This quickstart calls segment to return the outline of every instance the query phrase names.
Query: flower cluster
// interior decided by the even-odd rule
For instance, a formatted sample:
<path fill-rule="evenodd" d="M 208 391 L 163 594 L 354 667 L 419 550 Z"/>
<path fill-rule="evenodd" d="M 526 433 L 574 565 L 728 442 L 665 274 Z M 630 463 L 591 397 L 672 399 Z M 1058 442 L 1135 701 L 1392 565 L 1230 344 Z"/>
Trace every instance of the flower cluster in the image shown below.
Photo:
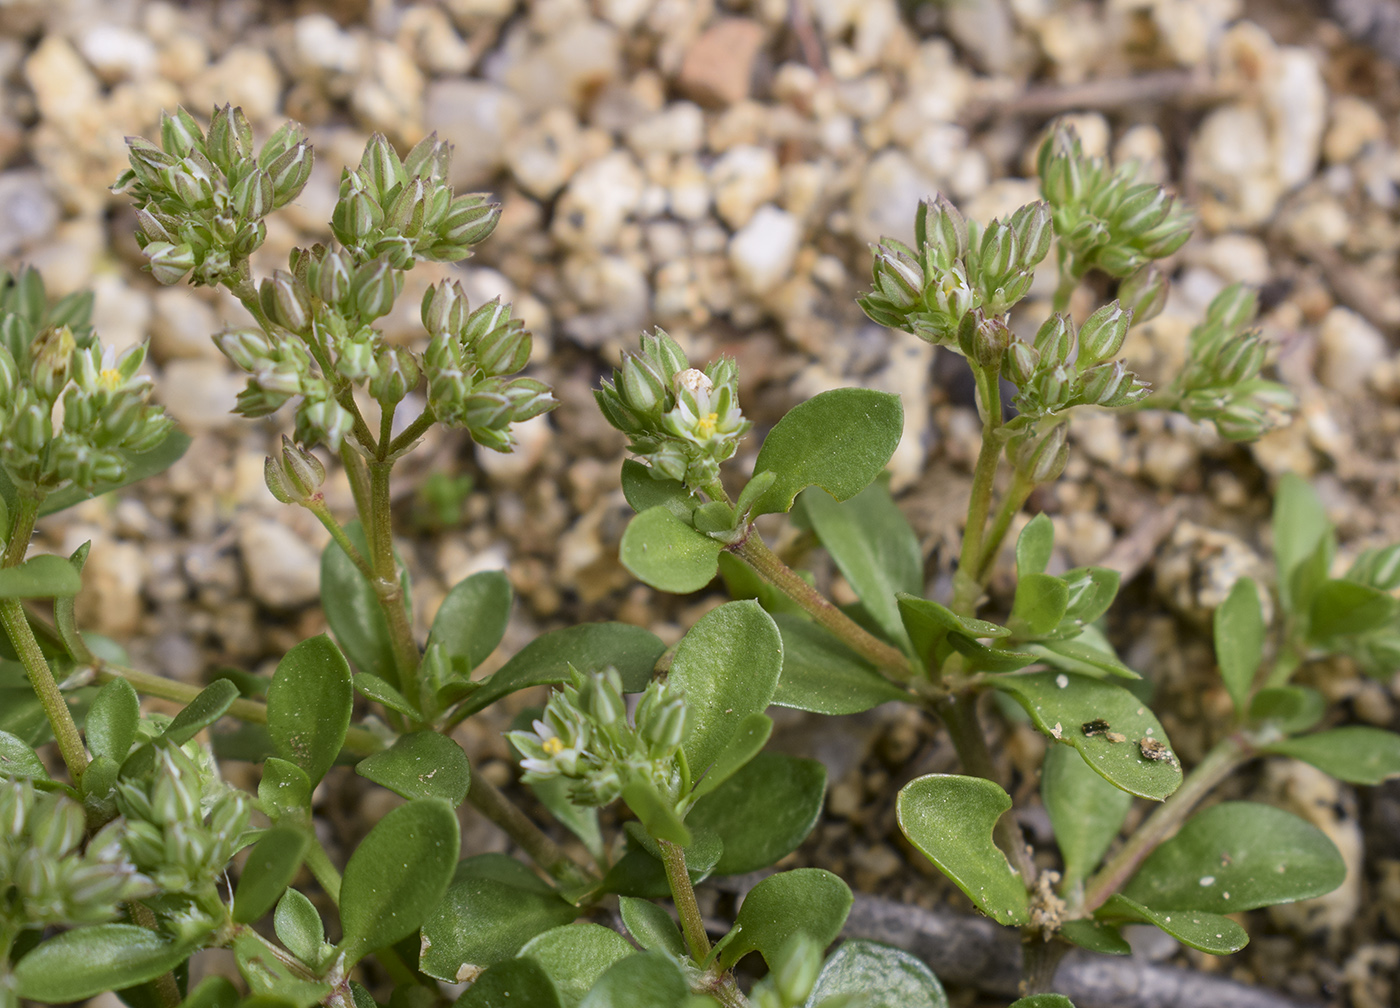
<path fill-rule="evenodd" d="M 586 675 L 570 668 L 571 682 L 552 694 L 541 719 L 534 720 L 531 731 L 513 731 L 507 735 L 523 757 L 521 762 L 527 782 L 559 777 L 571 781 L 570 800 L 584 806 L 601 806 L 616 800 L 628 784 L 639 779 L 649 782 L 661 794 L 676 797 L 682 780 L 675 756 L 687 734 L 687 710 L 682 696 L 666 683 L 652 680 L 642 694 L 629 724 L 620 675 L 612 668 Z"/>
<path fill-rule="evenodd" d="M 116 918 L 121 903 L 153 894 L 156 886 L 129 861 L 122 843 L 123 823 L 109 823 L 82 846 L 86 823 L 82 806 L 59 792 L 38 793 L 28 779 L 0 780 L 0 877 L 6 884 L 0 891 L 0 936 L 18 929 L 98 923 Z"/>
<path fill-rule="evenodd" d="M 1072 273 L 1080 277 L 1092 267 L 1118 278 L 1130 276 L 1152 260 L 1165 258 L 1188 240 L 1193 222 L 1190 211 L 1156 183 L 1136 182 L 1137 165 L 1129 162 L 1112 171 L 1104 158 L 1086 156 L 1075 129 L 1059 122 L 1040 147 L 1037 162 L 1042 194 L 1053 209 L 1054 231 L 1074 263 Z"/>
<path fill-rule="evenodd" d="M 622 363 L 594 394 L 608 422 L 630 436 L 630 449 L 651 466 L 654 476 L 681 481 L 694 490 L 711 486 L 718 477 L 718 465 L 733 456 L 742 437 L 753 425 L 743 416 L 738 403 L 738 368 L 732 358 L 721 357 L 703 371 L 691 368 L 682 350 L 668 334 L 658 328 L 653 334 L 642 334 L 639 353 L 625 353 Z"/>
<path fill-rule="evenodd" d="M 144 359 L 145 346 L 132 347 L 118 357 L 99 343 L 88 324 L 92 295 L 71 295 L 50 307 L 40 276 L 26 268 L 14 276 L 0 271 L 0 465 L 16 485 L 44 493 L 72 484 L 90 492 L 99 484 L 124 480 L 131 464 L 131 454 L 151 450 L 164 439 L 174 426 L 160 407 L 150 404 L 151 379 L 137 373 Z"/>

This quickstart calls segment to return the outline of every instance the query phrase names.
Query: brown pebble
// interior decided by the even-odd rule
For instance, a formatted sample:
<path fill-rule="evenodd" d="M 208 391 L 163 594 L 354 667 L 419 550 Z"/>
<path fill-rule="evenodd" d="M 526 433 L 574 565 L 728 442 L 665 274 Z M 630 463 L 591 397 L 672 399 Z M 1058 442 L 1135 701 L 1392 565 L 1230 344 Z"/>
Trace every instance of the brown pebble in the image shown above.
<path fill-rule="evenodd" d="M 712 107 L 724 107 L 738 103 L 749 96 L 756 59 L 764 43 L 765 31 L 761 23 L 745 18 L 732 17 L 719 20 L 698 37 L 685 53 L 677 80 L 677 86 L 681 93 L 701 104 Z"/>

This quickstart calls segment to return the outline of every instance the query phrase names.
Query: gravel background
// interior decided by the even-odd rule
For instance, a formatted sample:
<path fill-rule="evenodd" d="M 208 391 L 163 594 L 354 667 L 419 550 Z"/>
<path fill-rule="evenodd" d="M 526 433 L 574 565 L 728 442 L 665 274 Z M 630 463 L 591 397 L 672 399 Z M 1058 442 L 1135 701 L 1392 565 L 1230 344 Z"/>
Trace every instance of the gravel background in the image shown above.
<path fill-rule="evenodd" d="M 397 512 L 421 626 L 461 576 L 508 562 L 519 600 L 504 654 L 552 625 L 608 617 L 646 624 L 672 640 L 719 596 L 668 599 L 636 585 L 615 558 L 629 512 L 617 486 L 623 439 L 598 416 L 589 389 L 644 326 L 662 324 L 701 361 L 723 351 L 740 359 L 745 409 L 762 426 L 811 393 L 856 382 L 903 395 L 908 435 L 892 463 L 894 484 L 926 547 L 930 587 L 945 586 L 977 440 L 969 388 L 951 362 L 911 337 L 871 326 L 854 305 L 878 236 L 908 237 L 916 199 L 940 189 L 982 221 L 1034 198 L 1029 159 L 1049 118 L 1071 112 L 1089 149 L 1142 160 L 1145 173 L 1176 185 L 1199 207 L 1201 228 L 1178 256 L 1168 311 L 1129 337 L 1129 364 L 1149 377 L 1170 375 L 1190 326 L 1216 291 L 1236 279 L 1259 286 L 1280 372 L 1302 398 L 1298 421 L 1247 448 L 1164 414 L 1077 417 L 1066 478 L 1032 502 L 1053 516 L 1066 564 L 1116 558 L 1137 573 L 1116 610 L 1115 637 L 1130 663 L 1158 682 L 1164 723 L 1189 764 L 1229 714 L 1201 629 L 1235 575 L 1266 571 L 1269 487 L 1286 470 L 1312 477 L 1340 530 L 1343 556 L 1400 537 L 1400 293 L 1396 281 L 1400 9 L 1388 2 L 1272 3 L 1235 0 L 974 0 L 950 5 L 889 0 L 451 0 L 413 5 L 387 2 L 139 3 L 126 0 L 12 0 L 0 5 L 0 258 L 38 265 L 54 293 L 93 287 L 98 331 L 118 348 L 149 337 L 160 397 L 196 441 L 185 460 L 131 494 L 82 506 L 42 525 L 38 547 L 61 552 L 94 541 L 79 611 L 86 627 L 129 643 L 136 664 L 194 683 L 224 663 L 268 672 L 285 648 L 324 627 L 316 601 L 321 528 L 304 513 L 276 505 L 262 485 L 262 463 L 284 417 L 250 423 L 227 413 L 241 384 L 207 337 L 242 311 L 218 293 L 160 288 L 141 270 L 129 207 L 105 190 L 124 165 L 124 134 L 153 134 L 161 107 L 240 104 L 262 137 L 289 116 L 309 127 L 318 168 L 299 201 L 271 219 L 259 270 L 283 264 L 290 248 L 325 239 L 339 171 L 377 130 L 405 149 L 431 129 L 456 144 L 455 184 L 493 192 L 505 205 L 498 232 L 465 267 L 420 266 L 386 328 L 393 339 L 416 339 L 417 293 L 444 274 L 461 278 L 474 298 L 510 297 L 536 333 L 533 373 L 554 383 L 561 408 L 525 426 L 517 455 L 477 452 L 458 435 L 432 436 L 404 466 Z M 1286 805 L 1328 831 L 1353 868 L 1346 886 L 1324 899 L 1245 916 L 1256 939 L 1242 955 L 1218 960 L 1145 938 L 1140 952 L 1339 1005 L 1379 1008 L 1400 1003 L 1400 788 L 1352 789 L 1286 760 L 1250 769 L 1229 792 Z M 953 766 L 943 744 L 913 712 L 877 712 L 856 718 L 783 722 L 784 745 L 826 758 L 833 780 L 826 819 L 798 858 L 836 870 L 857 888 L 932 906 L 951 897 L 893 828 L 892 795 L 912 775 Z M 1334 720 L 1399 728 L 1400 679 L 1375 683 L 1340 662 L 1308 673 L 1335 702 Z M 384 808 L 343 782 L 323 799 L 337 842 L 350 844 Z M 999 747 L 1025 797 L 1034 792 L 1040 737 L 1007 726 Z M 505 751 L 493 725 L 463 731 L 480 773 L 506 779 Z M 428 474 L 473 490 L 444 518 L 414 489 Z M 1021 320 L 1042 318 L 1054 278 L 1043 275 Z M 467 824 L 477 851 L 505 845 L 489 826 Z"/>

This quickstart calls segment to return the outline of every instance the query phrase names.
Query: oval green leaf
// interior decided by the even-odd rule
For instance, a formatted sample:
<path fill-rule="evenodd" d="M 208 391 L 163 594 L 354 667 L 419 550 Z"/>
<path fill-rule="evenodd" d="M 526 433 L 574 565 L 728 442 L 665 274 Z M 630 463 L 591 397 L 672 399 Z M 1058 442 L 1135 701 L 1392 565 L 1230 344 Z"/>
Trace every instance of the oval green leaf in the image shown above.
<path fill-rule="evenodd" d="M 799 932 L 805 933 L 822 949 L 835 940 L 849 912 L 853 899 L 850 889 L 840 878 L 823 869 L 801 868 L 776 874 L 762 880 L 747 893 L 735 919 L 736 936 L 723 950 L 719 957 L 720 965 L 727 969 L 749 952 L 758 951 L 772 969 L 775 958 L 789 939 Z"/>
<path fill-rule="evenodd" d="M 434 618 L 427 645 L 438 643 L 444 646 L 449 654 L 462 663 L 461 674 L 467 676 L 498 646 L 504 635 L 513 597 L 511 586 L 503 571 L 494 570 L 475 573 L 454 586 L 442 602 Z"/>
<path fill-rule="evenodd" d="M 620 559 L 624 567 L 645 583 L 660 590 L 681 594 L 698 591 L 714 579 L 718 571 L 718 557 L 724 547 L 720 541 L 703 534 L 686 524 L 665 506 L 657 505 L 636 515 L 628 524 L 620 544 Z"/>
<path fill-rule="evenodd" d="M 644 953 L 629 955 L 615 962 L 604 971 L 581 1002 L 580 1008 L 683 1008 L 690 995 L 690 989 L 677 963 L 663 953 Z"/>
<path fill-rule="evenodd" d="M 268 757 L 264 763 L 258 789 L 258 796 L 264 812 L 275 821 L 286 815 L 305 816 L 309 823 L 312 782 L 304 770 L 294 763 L 277 757 Z"/>
<path fill-rule="evenodd" d="M 1040 573 L 1023 575 L 1017 582 L 1009 624 L 1018 636 L 1025 639 L 1034 639 L 1048 635 L 1058 627 L 1066 612 L 1069 600 L 1069 587 L 1063 579 Z"/>
<path fill-rule="evenodd" d="M 450 982 L 463 982 L 481 969 L 513 957 L 526 942 L 550 928 L 573 921 L 581 912 L 562 898 L 526 866 L 503 854 L 488 854 L 467 858 L 459 864 L 447 893 L 422 926 L 423 949 L 419 967 L 427 975 Z"/>
<path fill-rule="evenodd" d="M 756 503 L 752 514 L 789 512 L 798 493 L 809 486 L 820 486 L 839 502 L 849 499 L 867 487 L 882 471 L 897 447 L 903 430 L 903 408 L 897 395 L 858 388 L 843 388 L 822 393 L 792 408 L 767 435 L 754 465 L 754 472 L 772 471 L 778 475 L 774 483 Z"/>
<path fill-rule="evenodd" d="M 1236 581 L 1225 601 L 1216 608 L 1213 617 L 1213 634 L 1215 651 L 1222 678 L 1237 712 L 1246 712 L 1253 681 L 1263 657 L 1263 647 L 1266 628 L 1255 582 L 1248 577 Z"/>
<path fill-rule="evenodd" d="M 468 758 L 458 743 L 437 732 L 424 730 L 402 736 L 388 749 L 365 758 L 355 767 L 358 774 L 408 799 L 433 798 L 445 800 L 454 808 L 464 802 L 470 786 L 470 767 Z"/>
<path fill-rule="evenodd" d="M 1361 726 L 1349 726 L 1281 741 L 1260 747 L 1262 751 L 1300 759 L 1345 782 L 1373 786 L 1400 775 L 1400 735 L 1377 728 Z"/>
<path fill-rule="evenodd" d="M 353 689 L 367 698 L 407 717 L 416 719 L 422 716 L 422 712 L 416 710 L 398 690 L 376 675 L 364 672 L 356 672 L 352 677 Z"/>
<path fill-rule="evenodd" d="M 1030 574 L 1042 574 L 1048 565 L 1053 548 L 1054 536 L 1053 522 L 1046 514 L 1040 513 L 1030 520 L 1018 536 L 1015 549 L 1017 578 L 1022 578 Z"/>
<path fill-rule="evenodd" d="M 697 802 L 685 821 L 691 828 L 712 830 L 724 844 L 714 872 L 724 875 L 739 874 L 766 868 L 797 848 L 815 826 L 821 812 L 826 784 L 826 769 L 819 761 L 762 751 L 721 786 Z"/>
<path fill-rule="evenodd" d="M 226 679 L 220 679 L 211 684 L 194 697 L 187 706 L 177 713 L 161 736 L 177 745 L 183 745 L 195 736 L 202 729 L 212 724 L 225 713 L 239 695 L 238 686 Z"/>
<path fill-rule="evenodd" d="M 315 785 L 333 764 L 343 743 L 350 720 L 353 698 L 350 669 L 345 658 L 327 635 L 323 634 L 295 645 L 279 663 L 268 690 L 267 704 L 269 733 L 279 756 L 301 767 Z"/>
<path fill-rule="evenodd" d="M 677 958 L 683 958 L 687 954 L 681 933 L 675 921 L 663 908 L 648 900 L 626 896 L 619 896 L 620 914 L 629 933 L 643 949 L 663 951 Z"/>
<path fill-rule="evenodd" d="M 1261 689 L 1254 697 L 1249 708 L 1249 721 L 1257 727 L 1270 726 L 1283 735 L 1290 735 L 1308 730 L 1319 722 L 1325 713 L 1327 705 L 1326 698 L 1318 691 L 1309 687 L 1284 686 Z"/>
<path fill-rule="evenodd" d="M 1360 634 L 1379 629 L 1394 623 L 1400 602 L 1389 594 L 1374 587 L 1345 580 L 1336 579 L 1326 581 L 1319 586 L 1312 600 L 1308 625 L 1308 638 L 1315 642 L 1338 636 Z"/>
<path fill-rule="evenodd" d="M 841 995 L 864 995 L 863 1008 L 948 1008 L 947 997 L 938 979 L 922 960 L 899 948 L 867 940 L 847 940 L 826 961 L 806 1003 L 806 1008 L 818 1008 L 824 999 Z"/>
<path fill-rule="evenodd" d="M 739 725 L 729 744 L 691 792 L 691 800 L 698 800 L 718 788 L 758 754 L 772 733 L 773 725 L 772 719 L 761 713 L 754 713 L 747 716 Z"/>
<path fill-rule="evenodd" d="M 698 777 L 720 757 L 746 717 L 767 709 L 776 688 L 782 663 L 782 641 L 773 619 L 751 600 L 724 604 L 703 616 L 677 645 L 668 679 L 683 690 L 692 727 L 683 749 L 693 776 Z"/>
<path fill-rule="evenodd" d="M 278 903 L 274 915 L 274 930 L 279 941 L 303 963 L 315 967 L 325 952 L 325 934 L 323 921 L 311 900 L 296 889 L 287 889 Z"/>
<path fill-rule="evenodd" d="M 889 701 L 908 701 L 908 694 L 883 676 L 876 669 L 829 632 L 805 617 L 778 612 L 773 617 L 783 638 L 783 664 L 778 685 L 772 700 L 775 705 L 829 715 L 859 713 Z"/>
<path fill-rule="evenodd" d="M 1113 683 L 1070 672 L 1049 672 L 996 676 L 989 681 L 992 686 L 1013 696 L 1030 715 L 1037 728 L 1053 739 L 1074 746 L 1091 768 L 1117 787 L 1137 796 L 1162 801 L 1176 790 L 1183 779 L 1179 761 L 1169 749 L 1158 760 L 1145 756 L 1140 742 L 1145 739 L 1168 743 L 1165 731 L 1147 706 L 1129 691 Z M 1125 737 L 1123 742 L 1110 741 L 1110 732 Z M 1107 723 L 1100 731 L 1095 722 Z M 1086 735 L 1085 725 L 1094 725 Z"/>
<path fill-rule="evenodd" d="M 1190 947 L 1215 955 L 1227 955 L 1238 951 L 1248 944 L 1248 934 L 1239 924 L 1221 915 L 1198 910 L 1155 910 L 1129 899 L 1121 894 L 1115 894 L 1108 899 L 1096 913 L 1096 917 L 1112 920 L 1130 920 L 1151 923 Z"/>
<path fill-rule="evenodd" d="M 956 775 L 931 774 L 913 780 L 898 793 L 896 811 L 900 828 L 913 845 L 957 885 L 985 914 L 1002 924 L 1023 924 L 1027 919 L 1027 896 L 1024 883 L 991 838 L 996 821 L 1011 807 L 1012 801 L 1003 789 L 987 779 Z"/>
<path fill-rule="evenodd" d="M 140 717 L 139 699 L 133 687 L 125 679 L 117 678 L 104 685 L 93 699 L 84 726 L 87 745 L 95 756 L 107 756 L 119 764 L 124 761 L 134 741 Z"/>
<path fill-rule="evenodd" d="M 392 683 L 395 679 L 394 652 L 388 624 L 373 588 L 338 544 L 333 540 L 326 545 L 321 558 L 320 582 L 322 605 L 330 628 L 345 654 L 359 671 L 372 673 Z M 347 535 L 362 557 L 369 556 L 363 531 L 358 522 L 350 522 L 345 527 Z M 400 564 L 405 599 L 410 597 L 406 572 Z"/>
<path fill-rule="evenodd" d="M 16 566 L 0 569 L 0 598 L 18 599 L 64 597 L 76 595 L 82 588 L 81 577 L 66 558 L 53 555 L 36 555 Z"/>
<path fill-rule="evenodd" d="M 1118 833 L 1132 805 L 1132 795 L 1112 785 L 1088 766 L 1076 751 L 1064 746 L 1051 746 L 1046 754 L 1042 770 L 1041 793 L 1064 861 L 1064 878 L 1066 891 L 1093 871 Z"/>
<path fill-rule="evenodd" d="M 340 946 L 349 965 L 375 949 L 389 945 L 414 932 L 439 903 L 450 884 L 459 849 L 459 830 L 455 813 L 445 801 L 427 799 L 412 801 L 389 812 L 364 839 L 346 864 L 340 895 L 343 936 Z"/>
<path fill-rule="evenodd" d="M 263 833 L 250 851 L 235 889 L 232 916 L 235 923 L 248 924 L 260 919 L 284 894 L 300 867 L 310 843 L 306 830 L 288 825 L 275 825 Z"/>
<path fill-rule="evenodd" d="M 173 969 L 190 954 L 190 945 L 176 943 L 150 929 L 127 924 L 109 923 L 76 928 L 44 941 L 23 957 L 13 968 L 18 997 L 51 1003 L 64 1003 L 82 1000 L 107 991 L 126 988 L 151 980 Z"/>
<path fill-rule="evenodd" d="M 664 506 L 686 524 L 693 524 L 691 515 L 704 501 L 685 487 L 681 482 L 667 478 L 658 478 L 650 467 L 633 459 L 623 461 L 621 473 L 621 485 L 626 499 L 635 512 L 640 513 L 656 506 Z"/>
<path fill-rule="evenodd" d="M 472 984 L 455 1002 L 453 1008 L 556 1008 L 560 1008 L 557 992 L 553 983 L 538 962 L 533 959 L 510 959 L 492 966 L 475 979 Z"/>
<path fill-rule="evenodd" d="M 10 777 L 20 777 L 38 780 L 49 780 L 50 776 L 39 757 L 31 747 L 12 733 L 0 730 L 0 775 Z"/>
<path fill-rule="evenodd" d="M 520 952 L 520 957 L 534 959 L 554 984 L 562 1008 L 572 1008 L 580 1004 L 589 990 L 609 967 L 635 953 L 634 948 L 621 935 L 609 928 L 594 923 L 576 923 L 550 929 L 527 942 Z"/>
<path fill-rule="evenodd" d="M 1063 922 L 1058 932 L 1059 936 L 1070 943 L 1091 951 L 1114 955 L 1132 955 L 1132 949 L 1115 925 L 1090 919 L 1080 919 Z"/>
<path fill-rule="evenodd" d="M 1245 802 L 1223 802 L 1191 817 L 1176 835 L 1155 849 L 1122 892 L 1127 897 L 1146 906 L 1163 909 L 1195 909 L 1224 914 L 1319 896 L 1335 889 L 1345 879 L 1346 867 L 1339 852 L 1325 834 L 1299 817 L 1270 806 Z"/>

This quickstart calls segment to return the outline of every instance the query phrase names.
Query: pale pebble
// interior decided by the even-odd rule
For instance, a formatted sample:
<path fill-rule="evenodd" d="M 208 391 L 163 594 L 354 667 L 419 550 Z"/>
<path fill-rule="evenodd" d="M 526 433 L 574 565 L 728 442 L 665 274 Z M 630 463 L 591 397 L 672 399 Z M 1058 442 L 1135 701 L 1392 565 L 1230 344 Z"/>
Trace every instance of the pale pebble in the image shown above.
<path fill-rule="evenodd" d="M 1383 335 L 1361 316 L 1346 308 L 1334 307 L 1327 313 L 1318 329 L 1318 376 L 1325 387 L 1351 397 L 1364 391 L 1370 376 L 1388 356 L 1388 345 Z"/>
<path fill-rule="evenodd" d="M 626 131 L 626 143 L 639 155 L 657 152 L 672 154 L 695 154 L 703 146 L 705 125 L 703 112 L 696 103 L 688 101 L 677 101 L 669 104 L 662 110 L 636 123 Z"/>
<path fill-rule="evenodd" d="M 518 129 L 523 112 L 519 99 L 503 86 L 485 81 L 449 78 L 431 82 L 425 90 L 423 115 L 426 122 L 432 123 L 440 136 L 455 146 L 450 178 L 455 186 L 467 190 L 488 185 L 505 163 L 504 150 L 506 140 Z"/>
<path fill-rule="evenodd" d="M 107 83 L 148 75 L 155 69 L 157 58 L 155 46 L 146 36 L 129 28 L 107 23 L 99 23 L 84 31 L 78 41 L 79 50 L 101 79 Z"/>
<path fill-rule="evenodd" d="M 192 433 L 216 430 L 245 423 L 243 419 L 230 413 L 244 384 L 243 376 L 231 372 L 223 360 L 174 360 L 165 366 L 157 387 L 157 398 L 178 423 Z"/>
<path fill-rule="evenodd" d="M 577 168 L 581 150 L 581 132 L 577 119 L 569 109 L 557 106 L 546 111 L 535 120 L 507 138 L 505 156 L 512 175 L 524 191 L 541 200 L 551 199 L 564 185 Z"/>
<path fill-rule="evenodd" d="M 214 308 L 187 286 L 159 288 L 151 297 L 151 306 L 154 310 L 151 328 L 152 356 L 161 363 L 177 359 L 205 359 L 222 360 L 222 356 L 211 337 L 221 329 Z"/>
<path fill-rule="evenodd" d="M 861 242 L 875 243 L 887 236 L 907 242 L 912 240 L 915 208 L 921 200 L 933 195 L 937 189 L 936 182 L 917 166 L 906 153 L 895 148 L 889 148 L 875 155 L 861 175 L 851 201 L 854 233 Z"/>
<path fill-rule="evenodd" d="M 729 245 L 729 256 L 736 276 L 749 293 L 766 294 L 790 275 L 801 239 L 801 228 L 795 216 L 770 204 L 765 204 L 754 213 L 748 223 L 735 234 Z"/>
<path fill-rule="evenodd" d="M 743 228 L 760 205 L 773 199 L 778 193 L 780 181 L 776 156 L 770 148 L 744 145 L 730 149 L 715 163 L 710 173 L 710 182 L 715 194 L 715 205 L 720 218 L 733 229 Z"/>
<path fill-rule="evenodd" d="M 551 227 L 553 236 L 567 247 L 586 249 L 606 248 L 616 241 L 624 222 L 637 208 L 644 186 L 644 178 L 633 158 L 624 152 L 618 151 L 584 165 L 573 177 L 556 206 Z"/>
<path fill-rule="evenodd" d="M 317 601 L 320 593 L 320 555 L 316 546 L 278 520 L 269 518 L 256 518 L 246 522 L 239 530 L 238 545 L 251 594 L 259 603 L 276 610 L 291 609 Z"/>

